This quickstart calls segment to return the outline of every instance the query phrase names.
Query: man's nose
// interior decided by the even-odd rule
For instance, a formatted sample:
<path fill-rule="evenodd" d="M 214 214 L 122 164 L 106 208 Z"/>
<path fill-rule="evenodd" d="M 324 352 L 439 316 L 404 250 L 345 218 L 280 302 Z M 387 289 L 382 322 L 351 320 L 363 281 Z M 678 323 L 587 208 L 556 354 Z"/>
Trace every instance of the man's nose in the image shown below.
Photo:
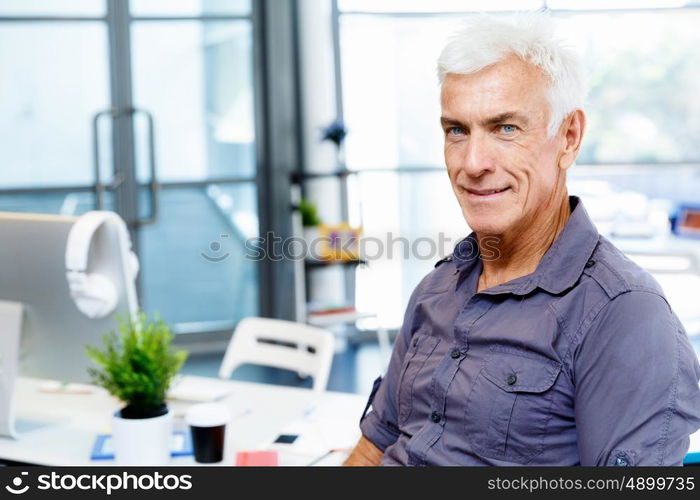
<path fill-rule="evenodd" d="M 465 147 L 464 154 L 462 158 L 461 167 L 469 177 L 479 177 L 485 173 L 495 170 L 495 157 L 486 137 L 478 133 L 473 133 L 470 137 Z"/>

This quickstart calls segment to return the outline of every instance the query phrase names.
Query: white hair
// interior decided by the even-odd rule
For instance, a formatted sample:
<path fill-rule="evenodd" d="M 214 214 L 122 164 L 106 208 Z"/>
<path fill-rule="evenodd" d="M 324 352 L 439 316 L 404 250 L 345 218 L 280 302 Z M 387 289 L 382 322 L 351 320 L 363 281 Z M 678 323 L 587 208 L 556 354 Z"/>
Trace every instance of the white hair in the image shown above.
<path fill-rule="evenodd" d="M 471 74 L 497 63 L 510 55 L 515 55 L 540 69 L 550 81 L 549 95 L 550 117 L 548 132 L 550 137 L 554 135 L 565 118 L 575 109 L 582 108 L 585 96 L 585 87 L 582 63 L 577 53 L 565 45 L 554 33 L 554 23 L 550 16 L 542 12 L 520 14 L 511 18 L 478 15 L 466 21 L 462 28 L 453 34 L 439 56 L 437 70 L 441 85 L 447 73 Z"/>

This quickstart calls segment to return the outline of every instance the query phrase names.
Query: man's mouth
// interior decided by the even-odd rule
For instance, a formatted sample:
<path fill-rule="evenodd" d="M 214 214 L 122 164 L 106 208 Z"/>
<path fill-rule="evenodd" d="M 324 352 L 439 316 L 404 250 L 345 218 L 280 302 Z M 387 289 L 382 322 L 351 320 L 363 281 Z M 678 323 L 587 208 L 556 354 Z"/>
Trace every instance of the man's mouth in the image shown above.
<path fill-rule="evenodd" d="M 487 197 L 497 195 L 506 191 L 511 187 L 503 187 L 505 188 L 483 189 L 477 189 L 467 188 L 466 191 L 471 195 L 482 197 Z"/>

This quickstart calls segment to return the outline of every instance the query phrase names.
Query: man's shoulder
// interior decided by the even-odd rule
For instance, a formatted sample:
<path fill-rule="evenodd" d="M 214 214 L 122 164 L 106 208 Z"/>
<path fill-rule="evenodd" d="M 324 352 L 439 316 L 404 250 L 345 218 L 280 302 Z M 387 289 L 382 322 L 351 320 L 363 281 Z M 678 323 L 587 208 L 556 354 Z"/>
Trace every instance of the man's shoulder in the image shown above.
<path fill-rule="evenodd" d="M 625 255 L 609 240 L 601 236 L 599 242 L 590 259 L 591 265 L 584 268 L 584 275 L 588 276 L 603 289 L 607 296 L 611 299 L 628 292 L 647 292 L 665 298 L 662 288 L 652 275 Z"/>
<path fill-rule="evenodd" d="M 578 346 L 597 341 L 603 338 L 607 339 L 600 345 L 610 345 L 611 338 L 621 346 L 627 341 L 639 344 L 638 354 L 659 342 L 666 346 L 683 327 L 667 300 L 660 285 L 649 272 L 645 270 L 625 255 L 607 239 L 602 237 L 590 260 L 593 264 L 585 268 L 581 282 L 583 294 L 578 294 L 569 303 L 573 308 L 577 302 L 585 304 L 580 314 L 582 321 L 576 324 L 575 342 Z M 595 287 L 598 291 L 590 293 L 591 287 Z M 631 353 L 622 353 L 627 357 Z"/>

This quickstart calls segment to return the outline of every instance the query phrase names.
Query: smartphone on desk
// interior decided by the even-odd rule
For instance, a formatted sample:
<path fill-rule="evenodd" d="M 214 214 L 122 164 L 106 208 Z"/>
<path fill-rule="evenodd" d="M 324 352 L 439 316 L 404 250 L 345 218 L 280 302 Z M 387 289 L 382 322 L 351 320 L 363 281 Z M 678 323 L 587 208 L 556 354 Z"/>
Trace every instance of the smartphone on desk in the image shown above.
<path fill-rule="evenodd" d="M 304 432 L 284 429 L 277 436 L 262 447 L 264 449 L 303 455 L 315 456 L 326 449 L 325 443 L 319 442 L 314 432 Z"/>
<path fill-rule="evenodd" d="M 281 434 L 271 443 L 274 445 L 291 445 L 299 438 L 299 434 Z"/>

